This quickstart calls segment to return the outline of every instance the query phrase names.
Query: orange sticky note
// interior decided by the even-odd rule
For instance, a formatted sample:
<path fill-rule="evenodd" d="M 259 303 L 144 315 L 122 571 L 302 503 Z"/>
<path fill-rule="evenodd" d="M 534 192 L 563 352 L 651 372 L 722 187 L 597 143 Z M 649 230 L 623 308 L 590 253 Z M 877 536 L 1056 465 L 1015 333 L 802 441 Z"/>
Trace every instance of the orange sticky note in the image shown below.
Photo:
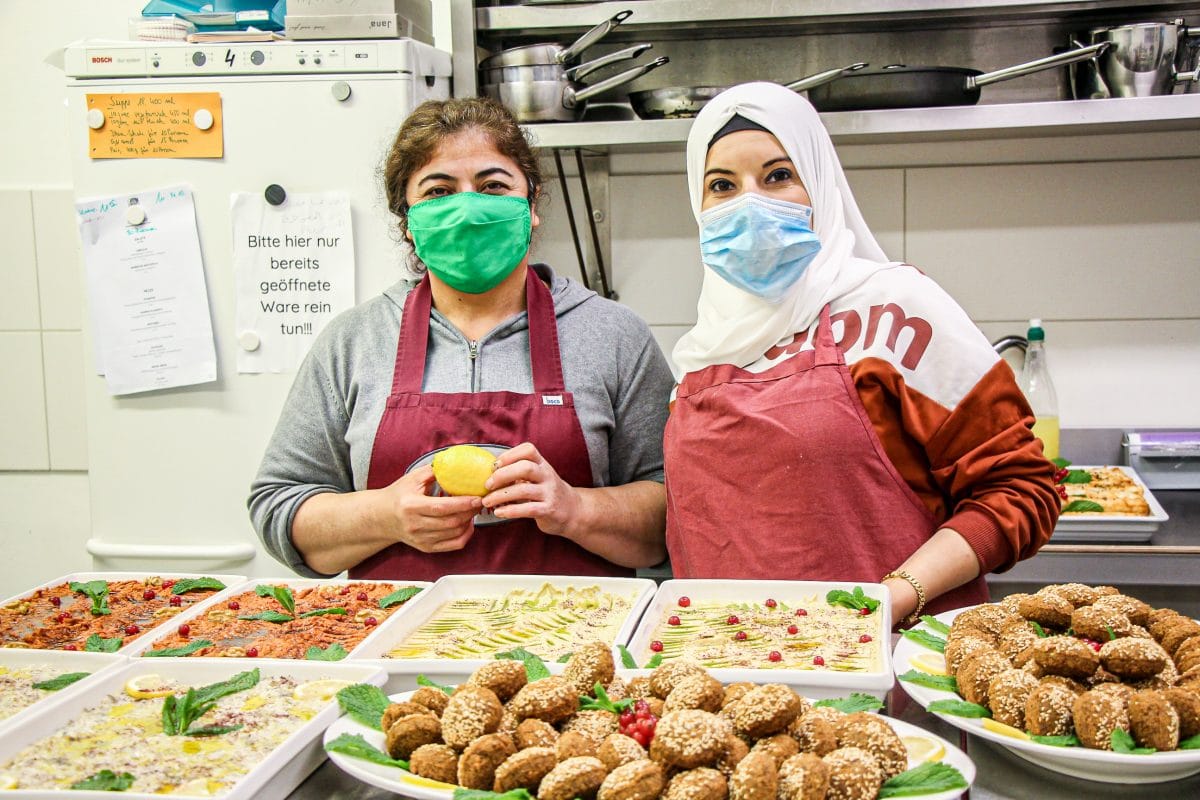
<path fill-rule="evenodd" d="M 94 159 L 155 158 L 221 158 L 223 154 L 223 130 L 220 93 L 215 92 L 190 93 L 138 93 L 88 94 L 89 156 Z"/>

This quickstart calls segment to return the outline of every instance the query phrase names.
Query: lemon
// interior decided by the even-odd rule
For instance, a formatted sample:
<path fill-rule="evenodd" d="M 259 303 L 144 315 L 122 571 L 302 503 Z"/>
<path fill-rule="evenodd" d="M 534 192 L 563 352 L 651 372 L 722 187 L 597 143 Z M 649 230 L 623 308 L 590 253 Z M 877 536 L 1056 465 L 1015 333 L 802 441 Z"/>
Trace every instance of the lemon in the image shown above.
<path fill-rule="evenodd" d="M 454 445 L 434 454 L 431 465 L 437 482 L 448 495 L 465 495 L 481 497 L 489 493 L 484 484 L 494 471 L 495 456 L 485 449 L 470 445 Z"/>
<path fill-rule="evenodd" d="M 982 726 L 989 731 L 1014 738 L 1024 740 L 1029 740 L 1028 734 L 1012 726 L 1002 723 L 990 718 L 982 718 Z"/>
<path fill-rule="evenodd" d="M 18 784 L 17 780 L 12 775 L 0 775 L 0 790 L 8 790 L 17 788 Z"/>
<path fill-rule="evenodd" d="M 342 689 L 354 683 L 350 681 L 337 679 L 320 679 L 298 685 L 293 692 L 293 699 L 300 701 L 322 700 L 327 701 L 331 699 Z"/>
<path fill-rule="evenodd" d="M 127 695 L 136 699 L 148 699 L 168 696 L 174 693 L 175 689 L 169 686 L 163 678 L 155 673 L 139 675 L 129 679 L 124 686 L 124 690 Z"/>
<path fill-rule="evenodd" d="M 948 674 L 945 660 L 943 655 L 933 652 L 923 652 L 910 657 L 909 662 L 915 668 L 923 672 L 934 675 L 943 676 Z"/>
<path fill-rule="evenodd" d="M 909 761 L 916 765 L 932 761 L 940 761 L 945 755 L 945 747 L 937 740 L 929 737 L 913 735 L 900 737 L 906 749 Z"/>
<path fill-rule="evenodd" d="M 196 778 L 181 785 L 174 790 L 175 794 L 198 796 L 212 796 L 223 787 L 219 781 L 212 781 L 206 778 Z"/>
<path fill-rule="evenodd" d="M 424 787 L 436 789 L 453 790 L 459 788 L 458 786 L 410 774 L 411 775 L 400 775 L 399 777 L 402 782 Z"/>

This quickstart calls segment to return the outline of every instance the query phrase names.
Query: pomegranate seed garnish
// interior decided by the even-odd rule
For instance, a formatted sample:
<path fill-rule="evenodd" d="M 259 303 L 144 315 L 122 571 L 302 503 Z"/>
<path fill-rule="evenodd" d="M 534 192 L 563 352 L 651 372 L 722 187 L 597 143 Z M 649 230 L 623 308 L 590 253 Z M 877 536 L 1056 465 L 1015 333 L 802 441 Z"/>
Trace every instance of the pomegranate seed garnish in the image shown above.
<path fill-rule="evenodd" d="M 872 637 L 868 634 L 862 634 L 859 639 L 860 643 L 868 643 L 872 641 Z"/>
<path fill-rule="evenodd" d="M 782 660 L 782 654 L 778 651 L 771 651 L 768 656 L 769 661 L 774 662 L 778 662 Z"/>
<path fill-rule="evenodd" d="M 863 607 L 859 612 L 861 616 L 865 616 L 870 615 L 871 611 L 870 608 Z"/>
<path fill-rule="evenodd" d="M 246 657 L 254 658 L 258 657 L 259 653 L 258 649 L 254 647 L 246 649 L 245 653 Z"/>
<path fill-rule="evenodd" d="M 807 616 L 807 611 L 802 608 L 796 610 L 795 615 L 799 617 Z"/>
<path fill-rule="evenodd" d="M 61 600 L 58 596 L 53 596 L 49 598 L 50 604 L 58 608 L 61 604 Z"/>
<path fill-rule="evenodd" d="M 798 627 L 795 625 L 789 625 L 787 629 L 788 633 L 793 635 L 798 633 Z"/>
<path fill-rule="evenodd" d="M 151 600 L 155 599 L 156 595 L 155 591 L 151 589 L 146 589 L 143 593 L 143 600 Z"/>
<path fill-rule="evenodd" d="M 360 592 L 356 595 L 356 599 L 361 602 L 364 602 L 368 600 L 368 594 L 365 592 Z"/>
<path fill-rule="evenodd" d="M 69 613 L 64 612 L 57 615 L 56 618 L 58 622 L 66 622 L 71 618 Z"/>
<path fill-rule="evenodd" d="M 177 595 L 173 595 L 169 601 L 169 605 L 179 607 L 182 603 L 182 598 Z"/>
<path fill-rule="evenodd" d="M 739 641 L 743 641 L 747 639 L 747 635 L 745 631 L 737 631 L 734 638 Z"/>
<path fill-rule="evenodd" d="M 1056 470 L 1054 474 L 1053 479 L 1055 483 L 1061 483 L 1066 478 L 1069 473 L 1069 469 L 1065 468 L 1061 468 Z"/>
<path fill-rule="evenodd" d="M 650 643 L 650 650 L 654 652 L 661 652 L 663 649 L 663 642 L 655 640 Z"/>
<path fill-rule="evenodd" d="M 186 624 L 181 624 L 178 629 L 178 633 L 185 638 L 189 636 L 190 632 L 190 625 Z"/>
<path fill-rule="evenodd" d="M 679 606 L 684 608 L 689 607 L 691 602 L 689 597 L 685 596 L 681 596 L 677 602 Z"/>
<path fill-rule="evenodd" d="M 678 616 L 672 615 L 667 620 L 668 624 L 673 626 L 677 626 L 681 624 L 681 620 Z"/>
<path fill-rule="evenodd" d="M 230 600 L 228 603 L 228 608 L 232 610 L 240 610 L 240 603 L 235 600 Z"/>
<path fill-rule="evenodd" d="M 69 651 L 77 651 L 78 647 L 74 644 L 66 644 L 63 649 Z"/>
<path fill-rule="evenodd" d="M 644 699 L 639 699 L 634 703 L 633 707 L 635 714 L 641 713 L 643 712 L 649 714 L 649 703 Z"/>
<path fill-rule="evenodd" d="M 124 630 L 126 635 L 136 635 L 140 630 L 138 626 L 134 624 L 131 624 L 126 626 Z"/>
<path fill-rule="evenodd" d="M 727 624 L 731 625 L 735 625 L 740 622 L 739 618 L 735 615 L 731 615 L 726 620 Z"/>
<path fill-rule="evenodd" d="M 163 589 L 168 589 L 173 586 L 177 582 L 173 579 L 168 579 L 163 581 L 161 585 Z"/>
<path fill-rule="evenodd" d="M 619 716 L 619 721 L 622 726 L 629 726 L 635 719 L 633 712 L 627 709 Z"/>
<path fill-rule="evenodd" d="M 647 746 L 649 740 L 645 733 L 639 730 L 635 730 L 631 736 L 637 743 L 643 747 Z"/>
<path fill-rule="evenodd" d="M 769 608 L 773 608 L 777 607 L 777 602 L 773 599 L 769 598 L 765 601 L 764 605 Z"/>
<path fill-rule="evenodd" d="M 813 657 L 812 663 L 817 666 L 823 666 L 825 662 L 822 656 L 817 655 Z"/>
<path fill-rule="evenodd" d="M 378 620 L 375 617 L 371 616 L 364 619 L 364 625 L 368 627 L 376 626 L 378 624 Z"/>

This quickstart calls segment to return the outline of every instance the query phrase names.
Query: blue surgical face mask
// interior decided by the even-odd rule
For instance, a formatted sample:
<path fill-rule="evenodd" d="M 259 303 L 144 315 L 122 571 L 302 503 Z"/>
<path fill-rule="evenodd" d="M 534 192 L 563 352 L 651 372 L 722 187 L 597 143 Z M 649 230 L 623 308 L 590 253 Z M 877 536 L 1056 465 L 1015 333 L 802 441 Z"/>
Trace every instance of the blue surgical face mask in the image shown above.
<path fill-rule="evenodd" d="M 700 245 L 703 262 L 729 283 L 770 302 L 779 302 L 790 287 L 798 281 L 822 247 L 811 227 L 812 207 L 747 192 L 701 213 L 700 220 Z"/>

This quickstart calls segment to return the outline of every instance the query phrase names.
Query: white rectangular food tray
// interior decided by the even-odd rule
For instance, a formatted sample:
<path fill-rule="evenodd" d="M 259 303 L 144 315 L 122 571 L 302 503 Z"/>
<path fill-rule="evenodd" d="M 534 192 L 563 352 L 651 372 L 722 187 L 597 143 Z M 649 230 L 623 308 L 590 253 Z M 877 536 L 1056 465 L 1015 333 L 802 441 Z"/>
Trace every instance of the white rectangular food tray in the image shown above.
<path fill-rule="evenodd" d="M 298 590 L 321 586 L 342 586 L 354 583 L 373 584 L 385 583 L 393 585 L 398 589 L 409 586 L 420 587 L 423 591 L 432 586 L 432 582 L 422 581 L 384 580 L 343 580 L 303 579 L 294 577 L 283 578 L 263 578 L 245 579 L 238 585 L 231 587 L 228 593 L 224 593 L 220 602 L 224 602 L 262 585 L 285 586 L 293 590 Z M 150 635 L 142 637 L 136 642 L 128 646 L 122 651 L 132 656 L 142 655 L 145 651 L 151 649 L 157 641 L 166 637 L 177 630 L 178 626 L 198 615 L 190 610 L 186 617 L 181 614 L 169 622 L 154 629 Z M 386 623 L 407 609 L 417 599 L 414 597 L 390 614 L 387 620 L 348 653 L 347 658 L 354 658 L 356 653 L 381 633 Z"/>
<path fill-rule="evenodd" d="M 122 692 L 125 684 L 132 677 L 150 672 L 185 685 L 200 686 L 227 679 L 248 669 L 258 668 L 262 678 L 289 676 L 304 682 L 322 679 L 337 679 L 382 686 L 385 674 L 373 665 L 343 662 L 339 663 L 262 659 L 250 663 L 239 659 L 160 658 L 151 664 L 134 658 L 93 684 L 87 692 L 76 692 L 39 705 L 38 712 L 30 716 L 19 730 L 8 732 L 0 741 L 0 763 L 32 744 L 67 726 L 81 713 L 107 695 Z M 283 800 L 326 758 L 320 736 L 341 714 L 336 700 L 331 700 L 319 713 L 307 721 L 222 796 L 223 800 Z M 5 798 L 36 798 L 61 797 L 73 800 L 110 800 L 115 796 L 140 800 L 152 800 L 163 795 L 127 791 L 115 795 L 109 791 L 65 790 L 58 792 L 17 789 L 5 792 Z"/>
<path fill-rule="evenodd" d="M 49 589 L 64 583 L 102 580 L 109 582 L 132 580 L 142 580 L 149 577 L 159 577 L 175 581 L 207 577 L 221 581 L 226 587 L 147 631 L 140 633 L 122 646 L 117 652 L 128 655 L 144 648 L 140 641 L 154 634 L 166 624 L 178 624 L 200 613 L 205 609 L 233 594 L 239 585 L 246 581 L 247 576 L 211 573 L 176 573 L 147 571 L 143 572 L 82 572 L 68 574 L 54 579 L 0 602 L 2 606 L 24 599 L 43 589 Z"/>
<path fill-rule="evenodd" d="M 415 689 L 417 675 L 423 675 L 436 683 L 457 685 L 490 659 L 395 659 L 383 657 L 433 617 L 442 606 L 455 599 L 470 597 L 500 597 L 515 589 L 536 590 L 546 583 L 556 587 L 582 587 L 598 586 L 602 592 L 633 597 L 631 610 L 612 641 L 615 664 L 620 665 L 619 654 L 615 646 L 627 644 L 642 613 L 654 594 L 655 584 L 649 579 L 578 576 L 511 575 L 451 575 L 443 577 L 407 604 L 406 613 L 394 616 L 381 625 L 379 635 L 355 651 L 355 659 L 370 659 L 390 674 L 385 690 L 391 693 Z M 547 663 L 552 673 L 560 673 L 564 665 Z"/>
<path fill-rule="evenodd" d="M 1075 513 L 1060 516 L 1051 538 L 1053 543 L 1133 543 L 1150 541 L 1162 522 L 1168 521 L 1169 516 L 1138 474 L 1131 466 L 1116 466 L 1141 487 L 1150 510 L 1149 516 L 1135 516 L 1099 513 Z M 1098 467 L 1071 465 L 1071 469 L 1092 469 Z"/>
<path fill-rule="evenodd" d="M 894 683 L 889 642 L 892 627 L 889 591 L 881 584 L 847 582 L 703 579 L 676 579 L 663 582 L 647 608 L 629 644 L 630 654 L 640 664 L 644 664 L 654 655 L 649 646 L 654 629 L 667 618 L 680 597 L 687 596 L 694 604 L 709 601 L 742 603 L 771 598 L 792 606 L 798 606 L 800 599 L 817 595 L 822 599 L 832 589 L 852 591 L 854 586 L 861 586 L 867 596 L 881 601 L 876 613 L 879 617 L 879 631 L 875 639 L 881 653 L 880 671 L 855 673 L 817 670 L 732 668 L 708 668 L 711 675 L 723 683 L 746 681 L 760 684 L 771 682 L 786 684 L 805 696 L 820 699 L 844 696 L 852 692 L 862 692 L 883 699 Z M 650 674 L 643 669 L 640 674 Z"/>
<path fill-rule="evenodd" d="M 78 692 L 87 693 L 110 672 L 118 670 L 129 661 L 124 655 L 103 653 L 11 648 L 0 648 L 0 667 L 11 670 L 40 665 L 46 665 L 57 670 L 58 674 L 90 671 L 91 675 L 55 692 L 49 692 L 40 700 L 11 716 L 0 721 L 0 742 L 9 731 L 21 727 L 29 716 L 36 714 L 42 706 L 58 698 L 70 696 Z"/>

